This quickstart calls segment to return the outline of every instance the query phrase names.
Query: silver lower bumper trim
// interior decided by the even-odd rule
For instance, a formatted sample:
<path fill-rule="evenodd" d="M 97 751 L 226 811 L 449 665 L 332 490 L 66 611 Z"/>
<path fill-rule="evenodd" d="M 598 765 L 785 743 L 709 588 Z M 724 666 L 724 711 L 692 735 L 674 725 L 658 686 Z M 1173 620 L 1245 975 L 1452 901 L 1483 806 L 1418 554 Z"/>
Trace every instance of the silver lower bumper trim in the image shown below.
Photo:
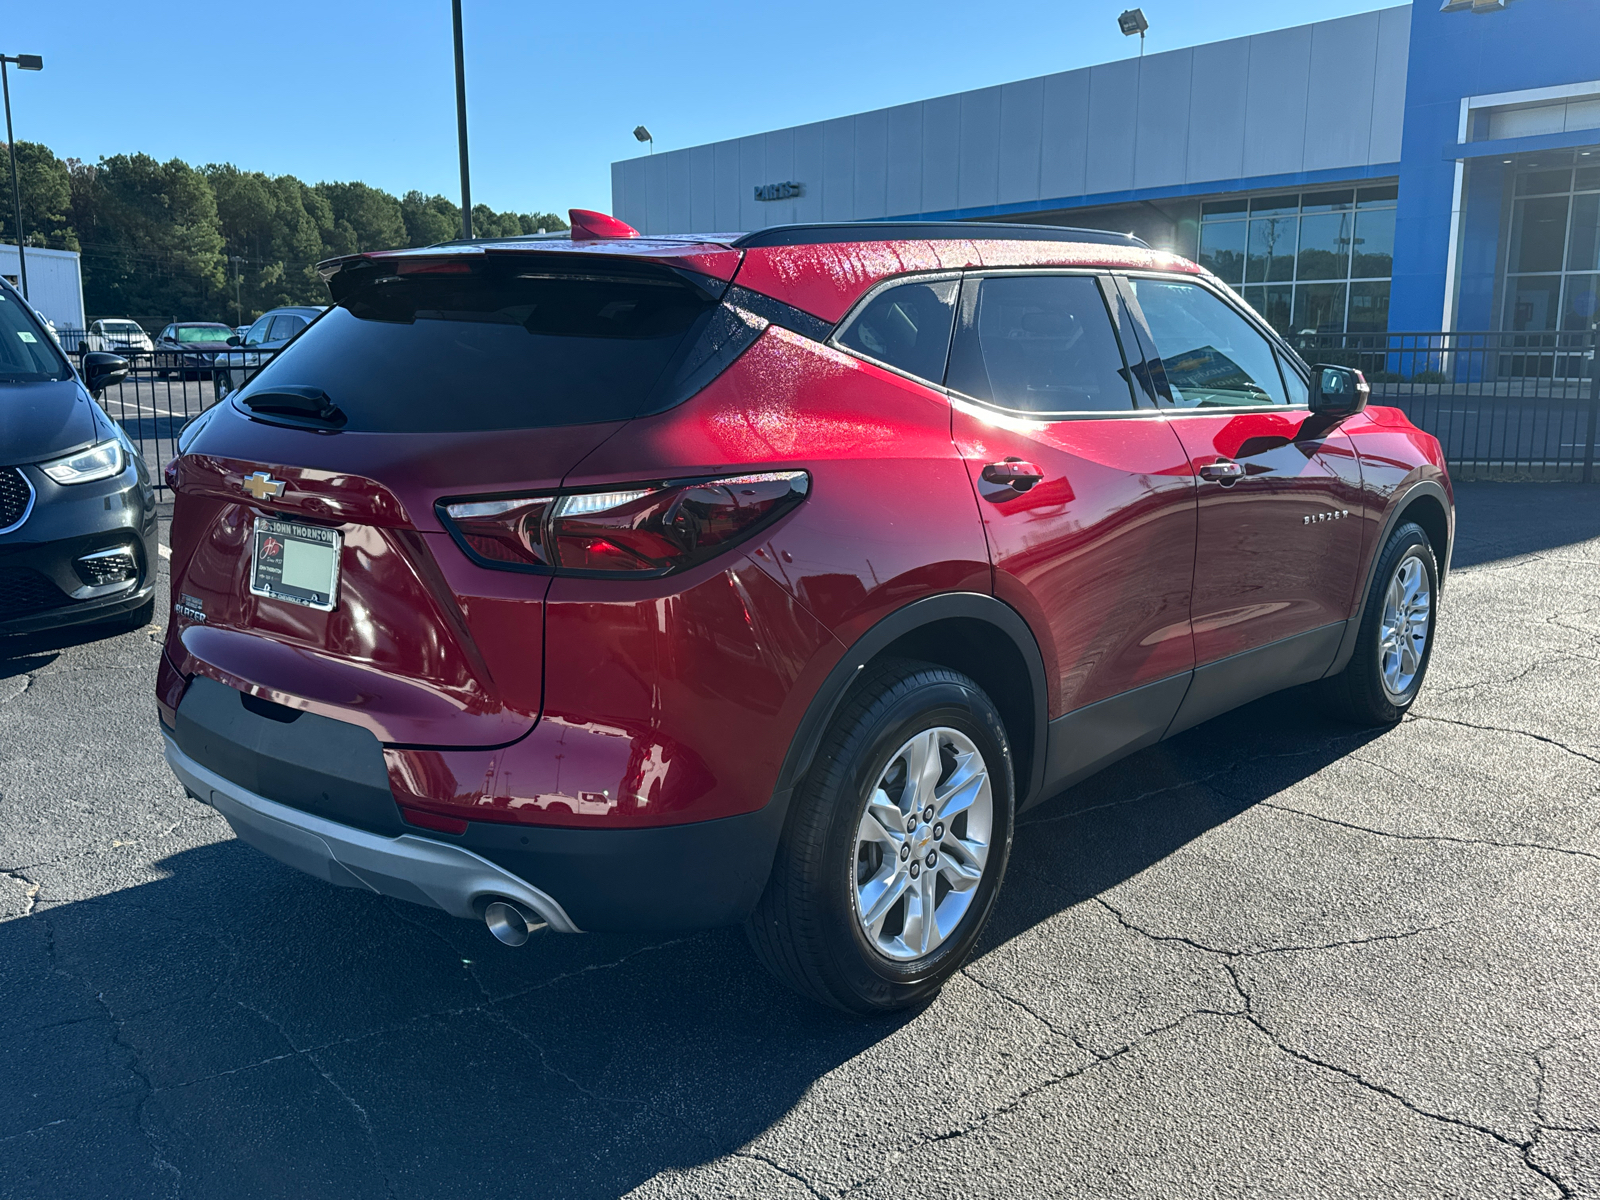
<path fill-rule="evenodd" d="M 408 834 L 393 839 L 348 826 L 269 800 L 217 775 L 182 752 L 171 737 L 163 733 L 166 760 L 177 777 L 191 791 L 217 809 L 231 825 L 239 839 L 283 863 L 337 886 L 362 888 L 388 896 L 441 909 L 459 918 L 482 919 L 478 908 L 485 899 L 503 897 L 528 907 L 557 932 L 580 932 L 556 900 L 519 877 L 463 847 Z"/>

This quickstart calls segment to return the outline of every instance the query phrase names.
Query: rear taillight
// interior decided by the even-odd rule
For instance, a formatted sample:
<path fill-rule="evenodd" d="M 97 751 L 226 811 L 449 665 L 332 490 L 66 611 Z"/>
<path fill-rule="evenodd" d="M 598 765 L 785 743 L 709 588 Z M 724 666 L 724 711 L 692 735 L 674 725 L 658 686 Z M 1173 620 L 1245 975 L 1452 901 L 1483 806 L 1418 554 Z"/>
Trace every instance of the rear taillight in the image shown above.
<path fill-rule="evenodd" d="M 809 489 L 809 475 L 803 471 L 780 471 L 717 478 L 645 484 L 611 490 L 441 502 L 437 508 L 442 521 L 464 551 L 481 565 L 499 568 L 591 574 L 667 574 L 700 563 L 759 531 L 803 500 Z"/>

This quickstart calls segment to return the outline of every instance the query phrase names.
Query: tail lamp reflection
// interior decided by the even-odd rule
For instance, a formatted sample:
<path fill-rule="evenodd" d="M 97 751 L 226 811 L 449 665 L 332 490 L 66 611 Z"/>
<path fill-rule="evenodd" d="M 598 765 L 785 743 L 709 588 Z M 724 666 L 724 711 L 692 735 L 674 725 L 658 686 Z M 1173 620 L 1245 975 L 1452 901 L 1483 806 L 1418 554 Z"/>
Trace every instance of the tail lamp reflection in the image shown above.
<path fill-rule="evenodd" d="M 809 475 L 803 471 L 783 471 L 635 486 L 619 490 L 440 502 L 440 518 L 469 556 L 484 566 L 593 574 L 667 574 L 700 563 L 755 533 L 801 502 L 809 491 Z"/>

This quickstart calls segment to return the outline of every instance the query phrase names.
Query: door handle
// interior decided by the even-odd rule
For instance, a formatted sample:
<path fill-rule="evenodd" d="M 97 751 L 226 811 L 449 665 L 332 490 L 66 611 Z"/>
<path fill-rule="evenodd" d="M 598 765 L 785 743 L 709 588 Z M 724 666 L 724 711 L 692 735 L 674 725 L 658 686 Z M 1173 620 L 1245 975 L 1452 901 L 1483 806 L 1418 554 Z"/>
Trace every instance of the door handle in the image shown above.
<path fill-rule="evenodd" d="M 1000 486 L 1007 486 L 1018 493 L 1025 493 L 1043 480 L 1043 471 L 1037 466 L 1012 456 L 1002 461 L 984 465 L 980 476 L 985 482 Z"/>
<path fill-rule="evenodd" d="M 1220 483 L 1224 486 L 1230 486 L 1244 476 L 1245 468 L 1239 463 L 1228 460 L 1220 460 L 1200 467 L 1198 472 L 1201 478 Z"/>

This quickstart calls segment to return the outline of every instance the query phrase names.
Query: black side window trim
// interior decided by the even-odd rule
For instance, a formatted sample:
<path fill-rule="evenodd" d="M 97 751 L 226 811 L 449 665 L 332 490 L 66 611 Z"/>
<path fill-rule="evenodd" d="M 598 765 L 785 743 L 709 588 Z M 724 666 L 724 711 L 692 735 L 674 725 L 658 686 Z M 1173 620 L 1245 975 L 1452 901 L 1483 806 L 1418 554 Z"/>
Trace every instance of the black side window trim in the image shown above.
<path fill-rule="evenodd" d="M 946 386 L 942 389 L 949 396 L 1011 418 L 1047 423 L 1082 420 L 1099 420 L 1158 415 L 1154 407 L 1141 407 L 1134 381 L 1135 374 L 1121 327 L 1116 302 L 1120 299 L 1113 274 L 1104 270 L 1065 268 L 980 268 L 961 272 L 963 289 L 957 305 L 957 317 L 952 332 L 952 349 L 947 355 L 946 375 L 948 379 L 948 363 L 953 354 L 954 341 L 960 331 L 960 315 L 968 282 L 980 282 L 985 278 L 1028 278 L 1058 276 L 1073 277 L 1091 277 L 1096 281 L 1109 326 L 1122 358 L 1121 374 L 1129 390 L 1130 407 L 1126 410 L 1064 410 L 1053 412 L 1011 409 Z"/>

